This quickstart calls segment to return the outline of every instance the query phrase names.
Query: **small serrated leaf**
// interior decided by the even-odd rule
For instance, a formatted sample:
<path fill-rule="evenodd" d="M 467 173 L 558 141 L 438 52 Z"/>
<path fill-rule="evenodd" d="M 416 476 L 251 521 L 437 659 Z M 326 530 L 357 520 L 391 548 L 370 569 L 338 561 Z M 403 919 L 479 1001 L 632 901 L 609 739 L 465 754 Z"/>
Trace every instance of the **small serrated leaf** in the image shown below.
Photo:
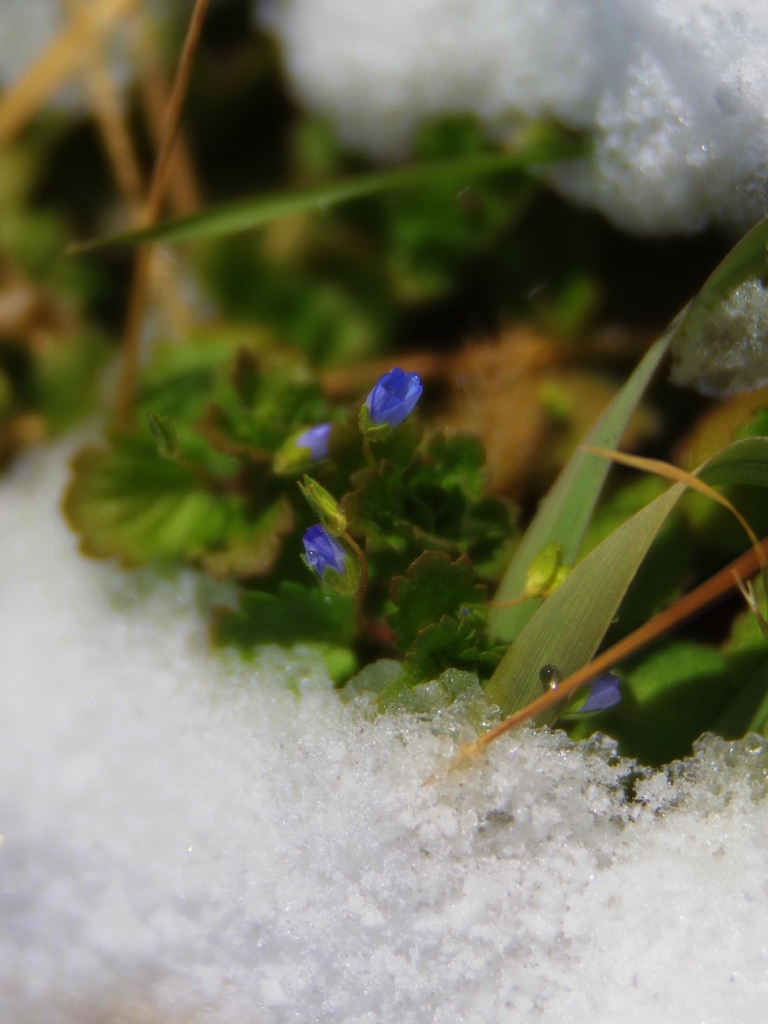
<path fill-rule="evenodd" d="M 205 548 L 223 543 L 230 523 L 241 515 L 239 500 L 233 495 L 209 493 L 202 485 L 199 476 L 189 467 L 159 456 L 154 441 L 149 437 L 113 431 L 108 448 L 88 447 L 78 453 L 72 463 L 73 475 L 63 499 L 63 509 L 70 524 L 80 535 L 82 553 L 100 558 L 119 556 L 124 566 L 134 566 L 156 559 L 195 559 Z"/>
<path fill-rule="evenodd" d="M 480 617 L 471 615 L 457 619 L 449 615 L 444 615 L 436 622 L 430 623 L 417 634 L 407 659 L 409 681 L 413 683 L 435 678 L 448 668 L 456 668 L 474 672 L 479 678 L 487 678 L 496 668 L 504 652 L 504 648 L 489 648 L 484 637 L 482 627 L 484 623 Z"/>
<path fill-rule="evenodd" d="M 485 587 L 474 582 L 474 570 L 469 559 L 465 555 L 452 562 L 448 554 L 441 551 L 425 551 L 410 565 L 405 576 L 396 577 L 392 582 L 391 597 L 397 609 L 387 617 L 398 638 L 397 648 L 406 651 L 411 649 L 419 632 L 425 627 L 437 621 L 444 615 L 455 615 L 462 607 L 480 604 L 484 599 Z"/>
<path fill-rule="evenodd" d="M 280 554 L 283 538 L 292 532 L 294 525 L 294 516 L 292 507 L 286 496 L 282 496 L 251 523 L 244 523 L 241 529 L 234 529 L 228 534 L 225 546 L 221 549 L 204 552 L 199 558 L 200 566 L 215 578 L 220 579 L 230 576 L 245 578 L 261 576 L 269 572 Z"/>
<path fill-rule="evenodd" d="M 241 595 L 239 609 L 215 608 L 211 630 L 212 642 L 218 646 L 232 645 L 247 653 L 256 646 L 271 643 L 283 645 L 311 642 L 327 643 L 342 648 L 351 644 L 355 629 L 354 599 L 321 591 L 318 587 L 309 588 L 290 581 L 283 581 L 277 594 L 260 591 L 246 591 Z"/>

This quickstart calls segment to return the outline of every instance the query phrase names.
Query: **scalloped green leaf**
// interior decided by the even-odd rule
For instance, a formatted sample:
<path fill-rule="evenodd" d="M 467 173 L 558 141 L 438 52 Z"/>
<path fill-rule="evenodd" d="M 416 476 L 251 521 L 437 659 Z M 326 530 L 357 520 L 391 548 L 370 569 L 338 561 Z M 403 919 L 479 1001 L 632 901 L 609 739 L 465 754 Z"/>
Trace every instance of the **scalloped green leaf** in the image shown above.
<path fill-rule="evenodd" d="M 445 614 L 437 621 L 430 623 L 417 634 L 407 657 L 407 673 L 411 684 L 435 678 L 450 667 L 472 672 L 482 679 L 488 678 L 498 665 L 504 652 L 504 647 L 490 647 L 485 634 L 485 616 L 470 613 L 459 618 Z"/>
<path fill-rule="evenodd" d="M 212 642 L 218 646 L 235 646 L 245 653 L 252 651 L 254 647 L 266 644 L 292 645 L 296 643 L 327 643 L 339 648 L 350 647 L 355 633 L 354 599 L 322 590 L 318 587 L 308 587 L 285 580 L 280 585 L 277 593 L 254 590 L 245 592 L 240 596 L 239 609 L 215 608 L 211 631 Z"/>
<path fill-rule="evenodd" d="M 222 548 L 203 552 L 199 557 L 200 566 L 213 577 L 219 579 L 231 576 L 244 579 L 266 575 L 273 567 L 282 550 L 282 538 L 290 534 L 294 527 L 294 511 L 288 499 L 283 495 L 252 522 L 243 522 L 242 526 L 231 529 Z"/>
<path fill-rule="evenodd" d="M 232 522 L 242 518 L 241 502 L 233 495 L 210 493 L 201 483 L 199 474 L 191 467 L 160 457 L 151 437 L 114 432 L 109 436 L 110 448 L 88 447 L 76 454 L 72 464 L 73 475 L 63 500 L 63 508 L 70 525 L 79 533 L 82 553 L 99 558 L 118 556 L 125 566 L 134 566 L 156 559 L 194 559 L 207 548 L 223 544 Z"/>
<path fill-rule="evenodd" d="M 409 567 L 405 575 L 394 578 L 391 587 L 391 596 L 396 608 L 387 618 L 397 637 L 397 648 L 405 652 L 411 649 L 419 632 L 445 615 L 455 615 L 465 606 L 479 605 L 484 599 L 485 587 L 476 584 L 474 570 L 469 559 L 465 555 L 453 561 L 445 551 L 425 551 Z"/>

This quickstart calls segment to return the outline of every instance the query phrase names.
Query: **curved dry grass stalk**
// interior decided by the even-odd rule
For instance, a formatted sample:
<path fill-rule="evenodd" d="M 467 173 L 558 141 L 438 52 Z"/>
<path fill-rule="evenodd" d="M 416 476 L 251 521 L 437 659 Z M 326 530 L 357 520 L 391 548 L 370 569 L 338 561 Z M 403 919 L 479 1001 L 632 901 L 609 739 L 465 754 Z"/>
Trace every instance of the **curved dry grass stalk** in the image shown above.
<path fill-rule="evenodd" d="M 170 170 L 181 112 L 186 94 L 195 53 L 198 45 L 209 0 L 196 0 L 187 31 L 165 116 L 163 128 L 142 219 L 143 227 L 153 225 L 160 213 Z M 149 289 L 152 254 L 152 245 L 144 245 L 139 248 L 135 265 L 125 329 L 123 359 L 117 394 L 116 411 L 118 421 L 125 423 L 130 421 L 138 378 L 140 336 Z"/>
<path fill-rule="evenodd" d="M 631 455 L 627 453 L 601 447 L 583 446 L 583 451 L 601 456 L 622 465 L 659 476 L 674 482 L 681 482 L 729 510 L 738 520 L 756 551 L 761 551 L 757 536 L 747 521 L 738 510 L 728 499 L 698 477 L 696 472 L 692 473 L 670 463 L 654 459 Z M 762 566 L 766 568 L 764 555 Z"/>
<path fill-rule="evenodd" d="M 100 0 L 90 6 L 87 31 L 82 22 L 72 24 L 55 38 L 25 72 L 4 94 L 0 102 L 0 145 L 13 139 L 63 85 L 80 72 L 92 59 L 93 35 L 104 40 L 143 0 Z"/>

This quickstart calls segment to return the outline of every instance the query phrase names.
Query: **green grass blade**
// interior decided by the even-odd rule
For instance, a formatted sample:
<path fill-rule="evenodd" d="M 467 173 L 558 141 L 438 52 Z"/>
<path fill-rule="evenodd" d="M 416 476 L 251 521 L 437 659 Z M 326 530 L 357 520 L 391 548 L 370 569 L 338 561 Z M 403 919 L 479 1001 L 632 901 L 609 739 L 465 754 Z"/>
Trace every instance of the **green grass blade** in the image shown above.
<path fill-rule="evenodd" d="M 459 183 L 484 175 L 513 170 L 531 170 L 556 161 L 584 156 L 588 151 L 588 144 L 583 138 L 551 125 L 533 125 L 523 132 L 517 146 L 507 152 L 457 157 L 345 178 L 317 186 L 264 195 L 212 208 L 192 216 L 159 224 L 152 227 L 86 243 L 76 247 L 74 251 L 81 252 L 109 246 L 134 244 L 153 241 L 178 242 L 213 238 L 257 228 L 275 219 L 297 213 L 326 209 L 336 204 L 386 191 L 429 185 L 435 182 L 455 179 Z"/>
<path fill-rule="evenodd" d="M 676 384 L 695 387 L 703 393 L 723 396 L 751 390 L 765 384 L 768 379 L 766 366 L 768 343 L 765 333 L 758 325 L 766 306 L 765 283 L 768 278 L 768 216 L 741 239 L 714 271 L 691 303 L 677 327 L 672 344 L 673 361 L 671 379 Z"/>
<path fill-rule="evenodd" d="M 487 699 L 500 706 L 505 717 L 525 706 L 543 693 L 539 673 L 543 665 L 556 665 L 563 679 L 589 661 L 596 651 L 647 551 L 668 515 L 684 492 L 686 485 L 676 484 L 613 532 L 583 560 L 526 625 L 501 662 L 486 688 Z"/>
<path fill-rule="evenodd" d="M 680 331 L 684 330 L 687 322 L 705 310 L 709 311 L 729 296 L 732 290 L 753 277 L 762 280 L 768 275 L 768 217 L 765 217 L 734 246 L 709 277 L 689 307 L 687 315 L 678 327 Z"/>
<path fill-rule="evenodd" d="M 539 672 L 544 665 L 556 665 L 564 678 L 589 661 L 596 651 L 641 563 L 667 517 L 686 489 L 685 483 L 677 483 L 619 527 L 586 556 L 526 625 L 503 659 L 486 688 L 487 699 L 501 706 L 504 715 L 512 714 L 542 694 Z M 697 475 L 708 483 L 758 483 L 768 487 L 768 438 L 755 437 L 736 442 L 712 457 Z"/>
<path fill-rule="evenodd" d="M 610 466 L 607 460 L 576 450 L 540 507 L 516 551 L 495 596 L 498 601 L 513 600 L 521 595 L 530 563 L 549 541 L 556 541 L 563 545 L 564 564 L 573 564 L 576 558 Z M 612 402 L 584 438 L 584 444 L 610 448 L 615 448 L 656 369 L 666 353 L 677 324 L 676 319 L 667 331 L 648 351 Z M 489 628 L 493 635 L 508 643 L 514 641 L 540 605 L 541 601 L 533 600 L 510 608 L 490 609 Z"/>
<path fill-rule="evenodd" d="M 756 436 L 734 442 L 712 456 L 698 475 L 707 483 L 713 486 L 731 484 L 748 484 L 760 486 L 768 486 L 768 437 Z"/>

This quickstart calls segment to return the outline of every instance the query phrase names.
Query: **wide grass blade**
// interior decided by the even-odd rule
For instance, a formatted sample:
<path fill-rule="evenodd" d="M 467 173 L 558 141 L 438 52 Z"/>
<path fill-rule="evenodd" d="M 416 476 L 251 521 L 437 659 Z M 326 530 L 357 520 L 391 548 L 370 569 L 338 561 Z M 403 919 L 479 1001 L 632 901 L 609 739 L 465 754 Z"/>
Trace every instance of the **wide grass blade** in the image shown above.
<path fill-rule="evenodd" d="M 535 557 L 550 541 L 558 541 L 563 547 L 563 562 L 569 566 L 575 561 L 609 469 L 609 462 L 578 449 L 572 456 L 541 505 L 518 548 L 495 595 L 495 602 L 512 601 L 522 595 L 528 568 Z M 668 348 L 677 325 L 676 319 L 665 334 L 654 343 L 611 403 L 584 438 L 584 445 L 613 448 L 618 444 L 630 419 Z M 492 608 L 489 614 L 489 630 L 497 637 L 507 643 L 513 642 L 541 604 L 541 600 L 533 600 L 507 608 Z"/>
<path fill-rule="evenodd" d="M 768 278 L 768 216 L 741 239 L 714 271 L 691 303 L 677 327 L 672 344 L 673 361 L 671 380 L 682 386 L 692 386 L 704 393 L 723 396 L 755 389 L 768 381 L 768 331 L 765 326 L 768 298 L 765 283 Z"/>
<path fill-rule="evenodd" d="M 447 159 L 345 178 L 311 187 L 268 194 L 212 208 L 192 216 L 167 222 L 145 229 L 86 243 L 76 247 L 75 252 L 117 245 L 130 245 L 152 241 L 179 242 L 213 238 L 257 228 L 281 217 L 310 211 L 323 210 L 340 203 L 382 192 L 428 185 L 437 182 L 456 180 L 459 185 L 476 177 L 512 170 L 532 170 L 552 162 L 584 156 L 590 148 L 583 138 L 552 125 L 532 125 L 522 133 L 515 148 L 505 152 Z"/>
<path fill-rule="evenodd" d="M 617 611 L 627 589 L 664 522 L 686 489 L 686 483 L 679 482 L 619 527 L 585 557 L 524 628 L 501 662 L 486 688 L 487 699 L 501 706 L 504 715 L 512 714 L 542 694 L 539 670 L 546 665 L 556 665 L 564 679 L 591 659 Z M 737 442 L 713 456 L 696 474 L 708 483 L 759 483 L 768 487 L 768 438 L 752 438 Z M 556 718 L 557 709 L 550 709 L 548 720 Z"/>
<path fill-rule="evenodd" d="M 735 288 L 752 278 L 763 280 L 768 274 L 768 217 L 765 217 L 738 242 L 711 274 L 688 308 L 687 315 L 678 326 L 678 331 L 683 332 L 690 320 L 698 317 L 701 312 L 713 310 L 719 303 L 726 299 Z"/>

